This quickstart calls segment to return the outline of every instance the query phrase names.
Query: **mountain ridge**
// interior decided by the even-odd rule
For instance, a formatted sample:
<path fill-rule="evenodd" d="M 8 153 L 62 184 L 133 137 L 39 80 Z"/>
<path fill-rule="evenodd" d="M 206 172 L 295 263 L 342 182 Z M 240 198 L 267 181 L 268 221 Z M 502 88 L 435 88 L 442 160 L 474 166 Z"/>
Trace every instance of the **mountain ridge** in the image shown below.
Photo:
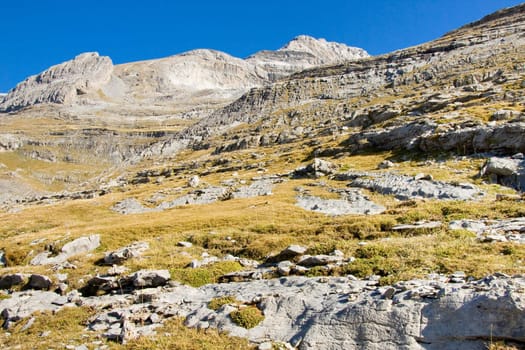
<path fill-rule="evenodd" d="M 97 91 L 99 87 L 109 100 L 142 103 L 162 104 L 178 98 L 179 90 L 187 90 L 182 95 L 182 99 L 200 96 L 187 96 L 188 90 L 203 91 L 212 90 L 219 95 L 218 100 L 231 100 L 250 88 L 268 83 L 302 69 L 324 63 L 333 63 L 368 56 L 364 50 L 316 39 L 306 36 L 299 36 L 277 51 L 260 51 L 244 60 L 220 51 L 208 49 L 197 49 L 162 58 L 113 65 L 109 57 L 101 57 L 96 53 L 85 53 L 72 60 L 55 66 L 20 83 L 7 94 L 0 106 L 0 110 L 11 111 L 36 104 L 45 103 L 71 104 L 80 103 L 88 97 L 96 102 L 101 102 Z M 89 78 L 93 64 L 101 60 L 105 61 L 104 74 L 112 76 L 96 84 L 87 84 Z M 81 70 L 87 82 L 67 81 L 67 76 L 60 73 L 69 70 L 72 74 L 74 69 Z M 50 86 L 46 75 L 64 82 L 57 88 Z M 77 99 L 76 95 L 88 95 Z M 91 57 L 91 62 L 85 59 Z M 288 49 L 293 45 L 294 50 Z"/>

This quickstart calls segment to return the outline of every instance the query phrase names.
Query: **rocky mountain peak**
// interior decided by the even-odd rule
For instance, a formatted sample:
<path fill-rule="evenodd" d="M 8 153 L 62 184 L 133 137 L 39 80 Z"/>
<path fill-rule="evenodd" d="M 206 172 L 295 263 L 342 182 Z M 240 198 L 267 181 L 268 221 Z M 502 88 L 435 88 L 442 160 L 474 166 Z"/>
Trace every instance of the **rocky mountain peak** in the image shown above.
<path fill-rule="evenodd" d="M 335 42 L 328 42 L 323 38 L 317 39 L 307 35 L 299 35 L 277 51 L 295 51 L 309 53 L 316 57 L 324 64 L 340 63 L 345 61 L 368 57 L 368 53 L 363 49 L 354 47 L 350 47 L 344 44 Z"/>
<path fill-rule="evenodd" d="M 28 78 L 12 90 L 0 103 L 0 111 L 11 111 L 36 104 L 47 103 L 70 105 L 77 103 L 103 103 L 144 105 L 142 104 L 168 105 L 178 101 L 192 100 L 202 104 L 231 102 L 252 87 L 260 86 L 316 65 L 333 64 L 368 56 L 364 50 L 307 36 L 299 36 L 277 51 L 262 51 L 244 60 L 220 51 L 208 49 L 198 49 L 165 58 L 123 64 L 113 67 L 110 57 L 103 57 L 95 52 L 82 53 L 71 60 L 52 67 L 37 75 Z"/>
<path fill-rule="evenodd" d="M 79 95 L 83 95 L 98 89 L 109 81 L 113 70 L 113 65 L 111 59 L 105 56 L 100 56 L 95 51 L 78 55 L 74 59 L 51 67 L 38 75 L 31 76 L 19 84 L 5 96 L 0 106 L 0 110 L 9 111 L 41 103 L 50 103 L 69 104 L 74 103 Z"/>

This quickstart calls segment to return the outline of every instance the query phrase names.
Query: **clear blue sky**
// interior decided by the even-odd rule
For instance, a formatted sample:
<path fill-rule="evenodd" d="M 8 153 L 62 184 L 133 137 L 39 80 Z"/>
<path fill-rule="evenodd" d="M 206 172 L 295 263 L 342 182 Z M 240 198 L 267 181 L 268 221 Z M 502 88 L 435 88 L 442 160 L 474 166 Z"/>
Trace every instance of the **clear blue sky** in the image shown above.
<path fill-rule="evenodd" d="M 0 92 L 4 92 L 15 86 L 18 82 L 51 66 L 69 59 L 82 52 L 95 51 L 111 57 L 114 63 L 120 63 L 167 56 L 197 48 L 214 48 L 242 58 L 262 49 L 277 49 L 297 35 L 305 34 L 364 48 L 371 54 L 379 54 L 425 42 L 501 8 L 516 5 L 523 1 L 511 0 L 346 0 L 302 1 L 268 0 L 261 1 L 135 0 L 0 0 Z"/>

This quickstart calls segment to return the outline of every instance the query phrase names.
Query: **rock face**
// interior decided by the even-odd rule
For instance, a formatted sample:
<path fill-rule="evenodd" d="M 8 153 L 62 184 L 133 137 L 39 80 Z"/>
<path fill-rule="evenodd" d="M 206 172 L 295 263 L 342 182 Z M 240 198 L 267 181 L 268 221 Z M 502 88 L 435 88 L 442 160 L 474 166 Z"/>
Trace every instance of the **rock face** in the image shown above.
<path fill-rule="evenodd" d="M 99 56 L 98 53 L 84 53 L 67 62 L 54 66 L 39 74 L 28 78 L 9 92 L 0 105 L 0 111 L 11 111 L 36 104 L 45 103 L 71 104 L 77 101 L 77 97 L 99 89 L 104 85 L 109 82 L 113 69 L 112 60 L 108 57 Z"/>
<path fill-rule="evenodd" d="M 2 316 L 7 322 L 16 321 L 38 310 L 58 310 L 71 299 L 82 305 L 105 309 L 91 320 L 89 328 L 96 331 L 104 331 L 107 338 L 124 342 L 142 335 L 151 335 L 163 320 L 175 316 L 185 318 L 188 327 L 214 328 L 234 336 L 245 337 L 258 344 L 270 340 L 286 342 L 299 349 L 334 349 L 351 348 L 374 349 L 481 349 L 492 339 L 525 342 L 525 306 L 523 297 L 525 281 L 521 276 L 510 277 L 502 275 L 489 276 L 481 280 L 466 282 L 458 273 L 448 277 L 437 275 L 428 280 L 413 280 L 379 288 L 374 281 L 358 280 L 346 277 L 324 278 L 289 277 L 277 279 L 225 284 L 212 284 L 197 288 L 179 285 L 169 287 L 144 289 L 135 294 L 81 298 L 72 294 L 66 298 L 47 292 L 35 292 L 13 293 L 10 299 L 0 301 Z M 252 329 L 241 328 L 231 320 L 230 313 L 240 307 L 228 304 L 216 310 L 208 309 L 210 300 L 223 296 L 233 296 L 242 304 L 253 304 L 264 313 L 264 320 Z M 158 277 L 164 273 L 151 271 L 146 274 Z M 155 286 L 148 282 L 144 286 Z"/>
<path fill-rule="evenodd" d="M 245 60 L 237 58 L 216 50 L 199 49 L 160 59 L 123 64 L 114 67 L 109 57 L 102 57 L 95 53 L 83 53 L 74 59 L 52 67 L 47 70 L 20 83 L 0 101 L 0 111 L 12 111 L 28 106 L 45 103 L 69 105 L 77 103 L 100 103 L 135 104 L 150 103 L 165 104 L 177 101 L 186 104 L 190 98 L 194 101 L 192 108 L 201 103 L 222 103 L 231 101 L 249 89 L 275 80 L 310 67 L 322 64 L 333 64 L 369 56 L 364 50 L 301 35 L 277 51 L 262 51 Z"/>
<path fill-rule="evenodd" d="M 284 46 L 276 51 L 261 51 L 249 57 L 246 61 L 251 63 L 262 70 L 267 72 L 268 79 L 274 81 L 296 72 L 312 67 L 321 65 L 341 63 L 347 61 L 368 57 L 368 53 L 362 49 L 353 47 L 349 47 L 343 44 L 332 42 L 328 42 L 324 39 L 316 39 L 307 35 L 302 35 L 295 38 Z"/>

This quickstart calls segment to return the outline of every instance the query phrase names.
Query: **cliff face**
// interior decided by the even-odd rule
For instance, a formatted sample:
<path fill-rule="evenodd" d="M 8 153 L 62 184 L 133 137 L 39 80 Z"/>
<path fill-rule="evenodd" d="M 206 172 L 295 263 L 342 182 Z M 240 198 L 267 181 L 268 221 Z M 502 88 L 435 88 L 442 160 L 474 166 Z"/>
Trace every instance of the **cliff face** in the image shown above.
<path fill-rule="evenodd" d="M 95 53 L 85 53 L 76 57 L 72 60 L 52 67 L 45 71 L 37 75 L 30 77 L 19 84 L 5 96 L 3 101 L 0 105 L 0 110 L 11 111 L 30 106 L 43 103 L 70 104 L 77 102 L 79 96 L 95 91 L 108 83 L 113 72 L 113 65 L 110 57 L 102 57 Z"/>

